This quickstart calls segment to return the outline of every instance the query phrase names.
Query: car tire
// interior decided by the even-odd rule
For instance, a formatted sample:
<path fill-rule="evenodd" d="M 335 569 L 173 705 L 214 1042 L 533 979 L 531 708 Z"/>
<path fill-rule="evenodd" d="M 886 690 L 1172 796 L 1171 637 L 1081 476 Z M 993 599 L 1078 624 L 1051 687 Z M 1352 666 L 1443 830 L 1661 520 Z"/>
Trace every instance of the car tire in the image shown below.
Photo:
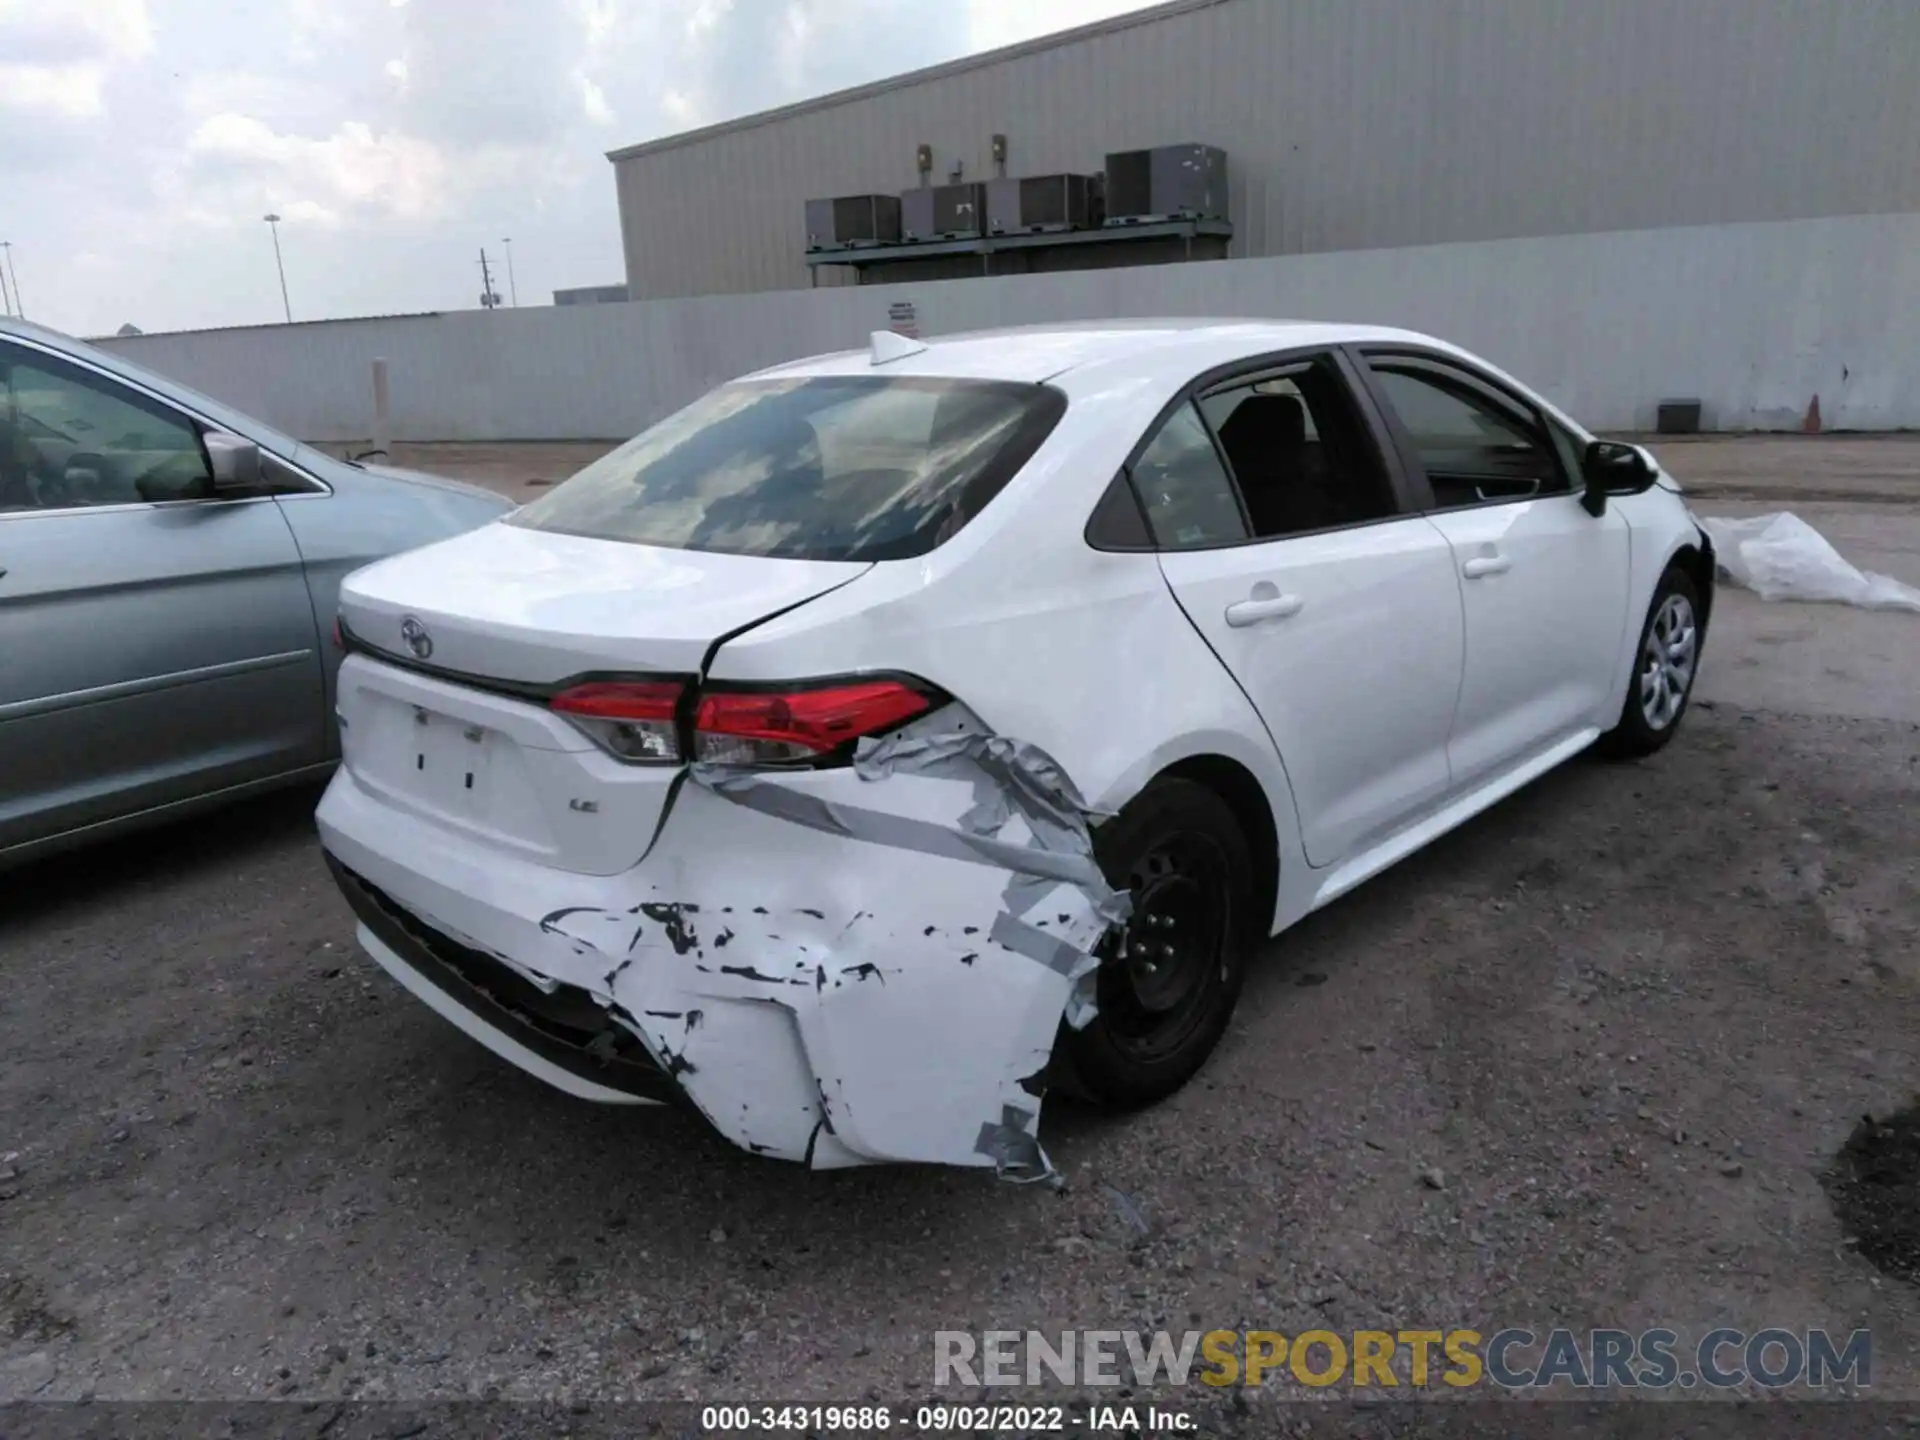
<path fill-rule="evenodd" d="M 1050 1075 L 1052 1084 L 1088 1102 L 1120 1110 L 1150 1105 L 1176 1092 L 1198 1071 L 1225 1032 L 1242 987 L 1248 953 L 1259 928 L 1252 912 L 1256 890 L 1250 848 L 1231 810 L 1215 792 L 1190 780 L 1167 778 L 1154 781 L 1114 819 L 1094 831 L 1095 854 L 1110 884 L 1133 893 L 1135 914 L 1102 941 L 1096 984 L 1099 1012 L 1082 1030 L 1062 1025 Z"/>
<path fill-rule="evenodd" d="M 1675 564 L 1666 570 L 1653 596 L 1634 651 L 1628 691 L 1617 724 L 1600 738 L 1598 749 L 1610 758 L 1637 758 L 1652 754 L 1670 742 L 1688 706 L 1699 663 L 1702 636 L 1700 598 L 1692 577 Z"/>

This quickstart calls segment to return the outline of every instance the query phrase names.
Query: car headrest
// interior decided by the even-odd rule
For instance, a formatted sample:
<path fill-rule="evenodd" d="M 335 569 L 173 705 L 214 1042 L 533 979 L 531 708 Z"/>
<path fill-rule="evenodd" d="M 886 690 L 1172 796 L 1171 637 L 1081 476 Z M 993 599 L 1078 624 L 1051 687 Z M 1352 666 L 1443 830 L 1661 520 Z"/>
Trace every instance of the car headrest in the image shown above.
<path fill-rule="evenodd" d="M 1246 447 L 1256 450 L 1292 450 L 1301 448 L 1306 442 L 1306 413 L 1301 401 L 1294 396 L 1253 394 L 1244 398 L 1221 428 L 1220 439 L 1231 449 Z"/>

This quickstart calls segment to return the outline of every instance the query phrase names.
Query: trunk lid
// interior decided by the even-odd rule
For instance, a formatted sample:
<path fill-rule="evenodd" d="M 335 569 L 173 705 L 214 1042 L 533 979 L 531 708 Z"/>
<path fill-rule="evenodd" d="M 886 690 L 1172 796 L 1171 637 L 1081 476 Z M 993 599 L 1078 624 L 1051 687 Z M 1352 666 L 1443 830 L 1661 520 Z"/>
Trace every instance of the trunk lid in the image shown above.
<path fill-rule="evenodd" d="M 577 874 L 616 874 L 636 864 L 652 842 L 680 765 L 623 763 L 548 706 L 546 693 L 589 673 L 696 677 L 715 641 L 846 583 L 871 568 L 865 562 L 815 562 L 672 550 L 493 525 L 359 570 L 341 584 L 341 617 L 357 649 L 342 667 L 338 689 L 343 762 L 357 783 L 383 801 L 494 848 Z"/>
<path fill-rule="evenodd" d="M 548 685 L 591 671 L 696 675 L 709 648 L 722 636 L 845 584 L 871 567 L 867 562 L 797 560 L 651 547 L 496 524 L 367 566 L 342 582 L 340 604 L 347 628 L 369 646 L 449 672 L 492 681 Z M 429 653 L 422 656 L 401 632 L 409 616 L 425 631 Z"/>

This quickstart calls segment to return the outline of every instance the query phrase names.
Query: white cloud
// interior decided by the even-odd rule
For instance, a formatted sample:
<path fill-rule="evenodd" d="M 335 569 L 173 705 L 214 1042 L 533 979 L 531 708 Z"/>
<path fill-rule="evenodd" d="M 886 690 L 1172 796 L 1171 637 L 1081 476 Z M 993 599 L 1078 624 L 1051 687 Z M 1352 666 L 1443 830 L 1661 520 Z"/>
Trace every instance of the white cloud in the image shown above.
<path fill-rule="evenodd" d="M 318 139 L 279 133 L 256 118 L 225 112 L 203 120 L 188 139 L 187 150 L 212 175 L 228 179 L 230 189 L 252 191 L 292 216 L 304 205 L 312 216 L 336 217 L 343 211 L 359 210 L 409 219 L 433 216 L 442 211 L 447 195 L 448 165 L 436 146 L 401 134 L 377 134 L 365 122 L 345 121 L 333 135 Z"/>
<path fill-rule="evenodd" d="M 352 33 L 351 17 L 345 9 L 334 0 L 283 0 L 285 27 L 298 53 L 310 53 L 315 42 L 344 37 Z"/>
<path fill-rule="evenodd" d="M 733 0 L 696 0 L 684 23 L 687 36 L 694 38 L 717 29 L 724 18 L 730 14 L 733 8 Z"/>
<path fill-rule="evenodd" d="M 88 65 L 58 66 L 26 66 L 0 63 L 0 106 L 32 112 L 47 112 L 70 118 L 85 118 L 99 115 L 103 112 L 102 93 L 103 72 L 100 67 Z"/>
<path fill-rule="evenodd" d="M 78 59 L 139 58 L 152 50 L 155 36 L 145 0 L 62 0 L 54 5 L 41 0 L 0 0 L 0 52 L 13 56 L 25 55 L 55 63 Z"/>
<path fill-rule="evenodd" d="M 979 51 L 1014 44 L 1066 29 L 1092 23 L 1129 11 L 1143 8 L 1150 0 L 966 0 L 969 51 Z"/>
<path fill-rule="evenodd" d="M 576 82 L 580 89 L 583 111 L 587 118 L 597 125 L 607 126 L 613 124 L 616 118 L 601 87 L 588 76 L 582 73 L 575 76 Z"/>
<path fill-rule="evenodd" d="M 229 111 L 267 113 L 288 96 L 288 81 L 283 77 L 242 70 L 222 69 L 205 71 L 187 76 L 175 92 L 183 110 L 190 117 L 203 117 Z"/>
<path fill-rule="evenodd" d="M 404 87 L 408 81 L 409 69 L 407 62 L 403 57 L 388 60 L 383 68 L 384 74 L 396 82 L 399 86 Z"/>
<path fill-rule="evenodd" d="M 579 0 L 579 12 L 585 27 L 585 38 L 587 49 L 591 51 L 607 41 L 613 33 L 617 22 L 617 12 L 612 0 Z"/>
<path fill-rule="evenodd" d="M 144 56 L 153 48 L 153 29 L 143 0 L 69 0 L 54 6 L 31 0 L 0 0 L 0 107 L 81 120 L 104 114 L 104 87 L 113 68 Z"/>
<path fill-rule="evenodd" d="M 675 89 L 664 92 L 660 99 L 664 113 L 678 126 L 691 126 L 695 121 L 695 112 L 692 102 L 686 94 Z"/>

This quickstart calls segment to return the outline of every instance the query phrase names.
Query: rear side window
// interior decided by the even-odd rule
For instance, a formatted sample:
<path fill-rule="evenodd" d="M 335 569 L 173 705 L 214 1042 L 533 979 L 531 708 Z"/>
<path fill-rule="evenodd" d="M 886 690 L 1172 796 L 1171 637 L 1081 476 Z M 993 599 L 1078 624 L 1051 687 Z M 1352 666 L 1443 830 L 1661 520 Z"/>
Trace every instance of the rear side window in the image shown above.
<path fill-rule="evenodd" d="M 980 512 L 1038 449 L 1066 409 L 1065 396 L 1049 387 L 1006 382 L 910 377 L 850 376 L 735 383 L 723 386 L 617 449 L 507 520 L 534 529 L 665 547 L 795 559 L 875 561 L 913 557 L 931 551 Z"/>
<path fill-rule="evenodd" d="M 1278 538 L 1378 521 L 1396 515 L 1397 506 L 1376 451 L 1354 407 L 1346 384 L 1331 361 L 1323 358 L 1208 394 L 1200 404 L 1227 458 L 1244 500 L 1255 536 Z"/>

